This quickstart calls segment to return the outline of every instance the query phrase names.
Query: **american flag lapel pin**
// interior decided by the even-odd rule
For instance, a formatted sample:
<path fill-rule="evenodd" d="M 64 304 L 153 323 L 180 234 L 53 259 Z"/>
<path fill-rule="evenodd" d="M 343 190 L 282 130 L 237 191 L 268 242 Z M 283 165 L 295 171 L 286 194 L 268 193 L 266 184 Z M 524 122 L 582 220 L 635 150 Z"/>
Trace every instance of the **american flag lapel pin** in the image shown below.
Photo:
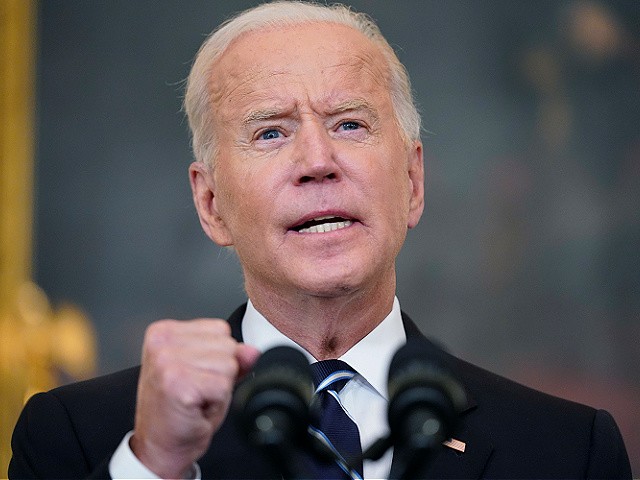
<path fill-rule="evenodd" d="M 456 439 L 452 438 L 443 442 L 443 445 L 459 452 L 464 453 L 466 449 L 466 443 Z"/>

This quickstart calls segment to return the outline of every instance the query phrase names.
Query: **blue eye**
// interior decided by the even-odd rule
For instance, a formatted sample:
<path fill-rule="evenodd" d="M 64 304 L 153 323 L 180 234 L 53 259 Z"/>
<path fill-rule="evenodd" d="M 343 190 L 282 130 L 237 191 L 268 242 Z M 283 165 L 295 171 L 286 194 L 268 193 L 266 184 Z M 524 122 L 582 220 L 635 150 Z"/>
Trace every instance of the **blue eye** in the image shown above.
<path fill-rule="evenodd" d="M 345 121 L 347 122 L 343 122 L 340 126 L 343 130 L 355 130 L 361 128 L 360 124 L 354 121 Z"/>
<path fill-rule="evenodd" d="M 280 137 L 280 133 L 278 130 L 272 129 L 271 130 L 267 130 L 261 133 L 260 135 L 260 139 L 263 140 L 269 140 L 276 139 Z"/>

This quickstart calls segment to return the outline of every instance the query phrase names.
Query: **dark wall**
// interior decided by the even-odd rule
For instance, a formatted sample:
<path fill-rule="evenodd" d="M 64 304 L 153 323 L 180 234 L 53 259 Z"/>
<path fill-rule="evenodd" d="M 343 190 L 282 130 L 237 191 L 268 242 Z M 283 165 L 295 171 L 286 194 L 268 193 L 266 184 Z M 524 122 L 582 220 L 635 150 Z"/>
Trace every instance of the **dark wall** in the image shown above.
<path fill-rule="evenodd" d="M 536 387 L 612 410 L 622 425 L 631 450 L 640 451 L 637 399 L 640 392 L 640 208 L 640 94 L 639 3 L 633 0 L 609 3 L 488 1 L 481 2 L 360 0 L 351 5 L 373 15 L 409 70 L 427 131 L 423 137 L 428 176 L 425 214 L 419 227 L 412 231 L 398 263 L 400 303 L 427 332 L 467 359 Z M 187 167 L 191 160 L 186 123 L 181 112 L 182 83 L 195 53 L 207 33 L 231 13 L 256 4 L 250 1 L 44 0 L 39 7 L 36 279 L 54 301 L 70 300 L 87 310 L 99 334 L 101 373 L 138 363 L 143 330 L 153 319 L 228 315 L 244 298 L 240 270 L 232 254 L 213 245 L 200 230 L 188 187 Z"/>

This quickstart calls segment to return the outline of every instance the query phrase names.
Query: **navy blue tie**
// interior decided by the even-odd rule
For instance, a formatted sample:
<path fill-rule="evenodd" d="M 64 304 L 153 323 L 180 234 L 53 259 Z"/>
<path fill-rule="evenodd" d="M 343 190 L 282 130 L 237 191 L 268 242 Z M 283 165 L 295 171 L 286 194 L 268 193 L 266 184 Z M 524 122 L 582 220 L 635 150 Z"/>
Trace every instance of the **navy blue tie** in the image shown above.
<path fill-rule="evenodd" d="M 336 462 L 316 462 L 313 468 L 318 479 L 363 479 L 362 454 L 359 432 L 357 426 L 345 411 L 340 402 L 338 394 L 345 384 L 355 376 L 356 372 L 345 362 L 338 360 L 326 360 L 310 364 L 316 388 L 314 400 L 314 417 L 309 428 L 310 433 L 324 443 L 336 456 Z"/>

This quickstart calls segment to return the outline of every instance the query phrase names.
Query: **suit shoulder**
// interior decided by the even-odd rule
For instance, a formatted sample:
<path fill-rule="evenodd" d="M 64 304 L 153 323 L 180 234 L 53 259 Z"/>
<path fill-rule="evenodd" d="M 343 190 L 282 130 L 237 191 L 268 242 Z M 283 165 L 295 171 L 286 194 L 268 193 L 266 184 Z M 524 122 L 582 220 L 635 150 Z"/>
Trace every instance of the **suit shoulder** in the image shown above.
<path fill-rule="evenodd" d="M 135 401 L 139 368 L 133 368 L 112 374 L 59 387 L 47 392 L 35 394 L 26 404 L 16 425 L 12 439 L 13 456 L 10 468 L 10 477 L 80 478 L 87 475 L 106 462 L 127 432 L 133 429 L 135 410 Z"/>
<path fill-rule="evenodd" d="M 118 413 L 123 410 L 129 411 L 135 403 L 140 367 L 135 367 L 106 375 L 61 386 L 49 391 L 48 394 L 53 396 L 71 412 L 75 414 L 93 416 L 101 411 L 103 415 L 108 412 Z"/>
<path fill-rule="evenodd" d="M 545 393 L 457 358 L 456 367 L 456 372 L 469 391 L 470 395 L 478 404 L 487 405 L 492 405 L 494 409 L 503 414 L 512 411 L 516 412 L 521 415 L 525 413 L 550 415 L 559 414 L 563 416 L 570 415 L 576 415 L 586 420 L 592 421 L 597 410 L 592 407 Z"/>
<path fill-rule="evenodd" d="M 513 478 L 533 475 L 539 478 L 573 478 L 577 476 L 589 478 L 630 478 L 629 462 L 621 435 L 613 418 L 605 411 L 544 393 L 461 360 L 456 360 L 457 373 L 469 392 L 472 408 L 464 416 L 465 431 L 481 433 L 494 450 L 488 470 L 498 472 L 518 472 Z"/>
<path fill-rule="evenodd" d="M 116 372 L 77 382 L 72 383 L 52 389 L 49 393 L 62 399 L 72 399 L 79 395 L 86 398 L 95 396 L 100 397 L 108 397 L 115 396 L 119 397 L 126 393 L 130 393 L 136 390 L 139 376 L 140 367 L 138 366 Z"/>

